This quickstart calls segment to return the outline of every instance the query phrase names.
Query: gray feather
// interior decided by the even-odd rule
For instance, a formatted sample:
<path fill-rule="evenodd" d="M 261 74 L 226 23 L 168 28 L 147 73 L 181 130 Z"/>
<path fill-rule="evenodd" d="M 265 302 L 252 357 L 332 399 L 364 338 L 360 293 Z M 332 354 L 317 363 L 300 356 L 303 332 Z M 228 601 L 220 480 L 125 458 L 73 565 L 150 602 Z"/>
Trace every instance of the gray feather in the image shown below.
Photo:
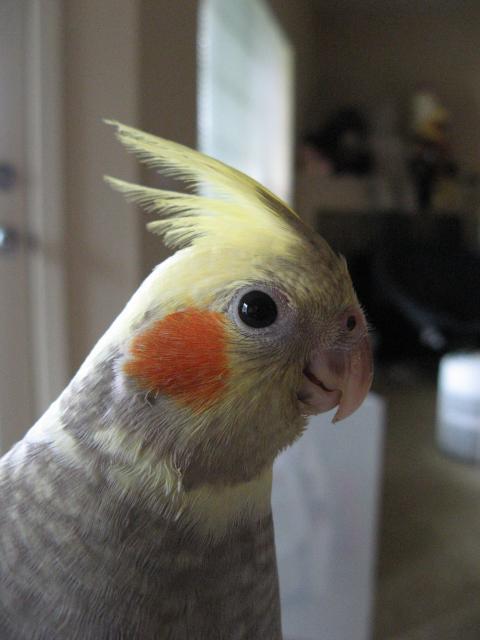
<path fill-rule="evenodd" d="M 281 639 L 278 588 L 271 514 L 258 521 L 233 527 L 219 540 L 208 540 L 186 521 L 172 519 L 167 512 L 156 511 L 127 495 L 121 495 L 112 484 L 109 471 L 116 462 L 95 448 L 92 434 L 103 427 L 101 416 L 111 410 L 115 359 L 112 354 L 87 382 L 74 380 L 64 393 L 60 401 L 62 426 L 75 437 L 77 464 L 73 465 L 49 442 L 21 441 L 0 461 L 0 639 L 5 640 L 115 640 L 119 639 L 166 640 L 245 640 L 254 638 L 277 640 Z M 115 411 L 119 414 L 129 411 L 117 403 Z"/>

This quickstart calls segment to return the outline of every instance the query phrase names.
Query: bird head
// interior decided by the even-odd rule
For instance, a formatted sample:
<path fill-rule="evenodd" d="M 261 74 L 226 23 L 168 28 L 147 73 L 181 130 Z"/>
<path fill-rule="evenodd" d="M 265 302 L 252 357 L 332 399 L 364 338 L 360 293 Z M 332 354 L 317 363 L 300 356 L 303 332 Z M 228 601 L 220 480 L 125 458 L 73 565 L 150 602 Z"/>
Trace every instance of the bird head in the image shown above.
<path fill-rule="evenodd" d="M 173 456 L 184 477 L 193 486 L 203 478 L 236 481 L 251 478 L 302 433 L 308 415 L 337 408 L 334 421 L 345 418 L 358 408 L 371 386 L 372 366 L 366 321 L 355 294 L 345 262 L 283 202 L 250 177 L 196 151 L 114 122 L 119 140 L 149 164 L 197 185 L 208 185 L 208 196 L 147 188 L 108 177 L 109 184 L 162 217 L 147 225 L 177 252 L 153 271 L 126 307 L 120 341 L 121 354 L 116 365 L 118 398 L 141 398 L 145 441 L 162 454 Z"/>

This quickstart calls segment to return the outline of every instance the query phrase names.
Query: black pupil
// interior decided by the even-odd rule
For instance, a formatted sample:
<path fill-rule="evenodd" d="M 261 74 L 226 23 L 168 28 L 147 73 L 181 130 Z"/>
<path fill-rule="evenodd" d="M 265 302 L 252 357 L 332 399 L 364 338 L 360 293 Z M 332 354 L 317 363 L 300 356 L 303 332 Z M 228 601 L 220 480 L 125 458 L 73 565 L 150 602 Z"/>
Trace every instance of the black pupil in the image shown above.
<path fill-rule="evenodd" d="M 355 328 L 356 324 L 356 320 L 355 316 L 352 315 L 348 317 L 347 322 L 347 328 L 350 332 L 351 331 Z"/>
<path fill-rule="evenodd" d="M 267 293 L 260 291 L 252 291 L 245 294 L 241 299 L 239 303 L 239 315 L 242 321 L 249 326 L 256 328 L 263 328 L 272 325 L 275 321 L 277 317 L 277 307 L 273 299 Z"/>

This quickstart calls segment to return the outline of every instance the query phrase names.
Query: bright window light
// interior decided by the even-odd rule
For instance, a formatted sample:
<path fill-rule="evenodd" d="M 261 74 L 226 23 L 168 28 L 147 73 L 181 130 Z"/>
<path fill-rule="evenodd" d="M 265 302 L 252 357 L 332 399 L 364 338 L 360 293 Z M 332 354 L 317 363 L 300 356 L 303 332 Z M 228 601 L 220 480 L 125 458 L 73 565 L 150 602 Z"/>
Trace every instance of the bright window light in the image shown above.
<path fill-rule="evenodd" d="M 294 71 L 293 50 L 275 17 L 262 0 L 203 0 L 200 7 L 199 28 L 199 89 L 198 102 L 199 146 L 200 150 L 241 170 L 262 183 L 286 201 L 291 201 L 293 154 L 293 78 Z"/>

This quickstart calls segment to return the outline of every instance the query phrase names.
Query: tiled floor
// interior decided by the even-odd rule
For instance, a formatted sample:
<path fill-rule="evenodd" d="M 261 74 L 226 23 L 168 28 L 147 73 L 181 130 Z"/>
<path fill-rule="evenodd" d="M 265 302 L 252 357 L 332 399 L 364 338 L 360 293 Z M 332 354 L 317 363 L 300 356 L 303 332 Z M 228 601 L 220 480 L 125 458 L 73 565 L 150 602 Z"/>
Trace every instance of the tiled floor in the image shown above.
<path fill-rule="evenodd" d="M 388 400 L 388 420 L 379 544 L 378 575 L 375 626 L 375 640 L 480 640 L 480 468 L 459 462 L 442 455 L 435 446 L 435 380 L 433 375 L 420 374 L 413 369 L 403 368 L 379 378 L 378 389 Z"/>

